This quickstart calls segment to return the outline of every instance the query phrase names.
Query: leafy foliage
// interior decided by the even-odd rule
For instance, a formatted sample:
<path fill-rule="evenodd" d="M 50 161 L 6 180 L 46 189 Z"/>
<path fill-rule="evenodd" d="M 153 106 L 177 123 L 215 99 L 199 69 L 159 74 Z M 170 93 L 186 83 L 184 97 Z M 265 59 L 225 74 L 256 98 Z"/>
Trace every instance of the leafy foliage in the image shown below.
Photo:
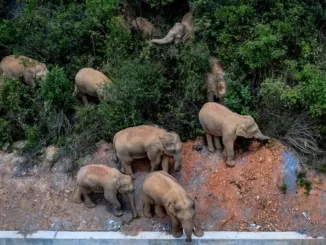
<path fill-rule="evenodd" d="M 47 75 L 45 79 L 41 82 L 41 86 L 40 91 L 46 110 L 53 110 L 53 109 L 66 111 L 70 109 L 74 103 L 73 97 L 73 93 L 72 84 L 69 80 L 63 69 L 57 68 L 53 68 Z"/>
<path fill-rule="evenodd" d="M 62 1 L 31 0 L 23 3 L 14 11 L 0 14 L 7 17 L 0 20 L 0 57 L 11 54 L 22 54 L 46 63 L 50 72 L 39 89 L 33 90 L 16 80 L 5 80 L 0 88 L 0 112 L 2 116 L 0 122 L 0 144 L 25 137 L 33 145 L 54 142 L 61 145 L 71 144 L 74 150 L 80 152 L 101 139 L 110 139 L 118 131 L 126 127 L 147 123 L 158 124 L 181 135 L 184 140 L 203 133 L 198 121 L 198 112 L 206 100 L 206 74 L 209 69 L 209 57 L 214 56 L 223 62 L 228 89 L 225 104 L 233 111 L 254 116 L 263 132 L 287 142 L 305 154 L 320 154 L 319 145 L 325 148 L 326 142 L 319 140 L 319 134 L 325 139 L 326 129 L 324 125 L 326 106 L 326 63 L 325 59 L 326 45 L 326 7 L 323 1 L 258 1 L 254 0 L 234 1 L 194 0 L 188 1 L 162 0 L 130 1 L 134 16 L 129 14 L 121 0 L 107 1 L 81 0 Z M 195 41 L 178 45 L 157 45 L 144 40 L 138 32 L 132 29 L 126 19 L 142 15 L 154 24 L 161 35 L 176 21 L 181 21 L 183 15 L 189 11 L 189 6 L 195 13 Z M 83 107 L 72 98 L 75 73 L 83 67 L 92 67 L 105 73 L 113 81 L 112 85 L 104 88 L 105 103 Z M 7 1 L 0 1 L 5 7 Z"/>

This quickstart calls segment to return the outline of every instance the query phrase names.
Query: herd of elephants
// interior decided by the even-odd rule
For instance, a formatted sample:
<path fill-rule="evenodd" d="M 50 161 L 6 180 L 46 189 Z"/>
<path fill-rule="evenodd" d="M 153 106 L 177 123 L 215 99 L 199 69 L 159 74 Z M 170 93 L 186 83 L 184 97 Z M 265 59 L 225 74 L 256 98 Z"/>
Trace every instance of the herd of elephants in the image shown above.
<path fill-rule="evenodd" d="M 137 218 L 138 214 L 135 203 L 133 179 L 134 178 L 131 166 L 133 159 L 148 157 L 151 165 L 151 172 L 147 176 L 143 184 L 143 213 L 145 217 L 152 218 L 151 207 L 155 205 L 155 214 L 160 217 L 167 215 L 172 219 L 172 236 L 181 237 L 184 229 L 186 236 L 186 241 L 190 243 L 192 234 L 199 237 L 204 234 L 200 224 L 196 218 L 194 201 L 176 179 L 169 174 L 169 156 L 175 159 L 174 170 L 180 170 L 182 163 L 182 143 L 178 134 L 174 132 L 170 132 L 155 126 L 141 125 L 124 129 L 116 133 L 113 140 L 116 162 L 121 161 L 121 173 L 118 169 L 100 165 L 90 164 L 83 167 L 77 172 L 77 190 L 73 200 L 77 203 L 83 202 L 88 207 L 95 207 L 89 195 L 93 192 L 104 192 L 104 197 L 112 206 L 114 215 L 118 216 L 122 215 L 121 205 L 117 198 L 118 193 L 127 195 L 130 200 L 133 218 Z M 223 77 L 224 73 L 222 65 L 216 58 L 211 57 L 212 69 L 207 74 L 206 82 L 208 86 L 207 95 L 208 102 L 204 104 L 199 112 L 199 120 L 206 136 L 208 151 L 222 150 L 223 146 L 227 157 L 226 164 L 231 167 L 235 165 L 234 158 L 234 142 L 237 136 L 262 140 L 269 140 L 269 137 L 262 134 L 253 118 L 248 115 L 241 115 L 231 111 L 221 103 L 226 94 L 226 83 Z M 45 64 L 24 56 L 9 55 L 1 60 L 0 67 L 0 73 L 2 77 L 20 78 L 27 84 L 32 87 L 38 86 L 39 82 L 46 77 L 48 71 Z M 101 83 L 113 83 L 110 79 L 101 72 L 90 68 L 83 68 L 75 75 L 75 88 L 74 95 L 81 95 L 84 104 L 88 104 L 88 96 L 97 97 L 101 102 Z M 193 28 L 193 21 L 192 12 L 188 12 L 183 18 L 181 23 L 176 23 L 164 39 L 152 39 L 153 43 L 163 44 L 184 42 L 189 36 Z M 154 27 L 145 18 L 139 17 L 134 20 L 133 24 L 146 34 L 152 34 Z M 218 98 L 220 103 L 214 101 L 214 97 Z"/>

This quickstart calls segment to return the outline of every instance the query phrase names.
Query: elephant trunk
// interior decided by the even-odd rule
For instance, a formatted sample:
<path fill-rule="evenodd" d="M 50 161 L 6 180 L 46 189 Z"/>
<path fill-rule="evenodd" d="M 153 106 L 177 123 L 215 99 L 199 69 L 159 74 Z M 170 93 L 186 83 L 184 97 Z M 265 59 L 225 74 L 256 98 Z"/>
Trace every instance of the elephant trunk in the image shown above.
<path fill-rule="evenodd" d="M 188 226 L 183 226 L 184 232 L 185 230 L 186 237 L 185 241 L 187 242 L 191 242 L 192 240 L 192 236 L 193 228 L 192 224 L 191 226 L 186 225 Z"/>
<path fill-rule="evenodd" d="M 259 130 L 254 136 L 254 138 L 261 140 L 269 140 L 270 138 L 270 137 L 263 135 Z"/>
<path fill-rule="evenodd" d="M 151 41 L 152 43 L 163 44 L 167 44 L 172 42 L 174 38 L 173 37 L 172 35 L 168 35 L 171 33 L 167 33 L 169 34 L 165 37 L 161 39 L 152 39 Z"/>
<path fill-rule="evenodd" d="M 174 157 L 175 161 L 174 170 L 178 171 L 179 170 L 180 170 L 182 162 L 182 152 L 175 154 Z"/>
<path fill-rule="evenodd" d="M 127 194 L 130 200 L 132 212 L 133 213 L 133 217 L 134 219 L 138 217 L 138 215 L 135 202 L 135 196 L 132 190 L 131 192 L 130 192 Z"/>

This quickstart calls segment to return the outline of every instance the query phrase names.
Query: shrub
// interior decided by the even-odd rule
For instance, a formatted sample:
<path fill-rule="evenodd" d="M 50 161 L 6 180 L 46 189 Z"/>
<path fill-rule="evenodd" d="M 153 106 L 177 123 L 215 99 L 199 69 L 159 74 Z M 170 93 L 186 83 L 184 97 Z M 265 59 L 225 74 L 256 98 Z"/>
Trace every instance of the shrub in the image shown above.
<path fill-rule="evenodd" d="M 68 78 L 66 74 L 62 68 L 55 67 L 51 70 L 41 82 L 41 90 L 40 90 L 42 98 L 44 102 L 45 109 L 48 111 L 53 110 L 61 110 L 66 111 L 70 109 L 74 103 L 73 94 L 73 84 Z"/>
<path fill-rule="evenodd" d="M 2 79 L 0 87 L 0 112 L 1 116 L 0 131 L 0 146 L 7 142 L 11 143 L 13 141 L 19 139 L 24 138 L 26 134 L 26 128 L 29 123 L 34 123 L 35 110 L 33 112 L 33 100 L 34 92 L 28 86 L 24 85 L 21 81 L 13 79 Z"/>

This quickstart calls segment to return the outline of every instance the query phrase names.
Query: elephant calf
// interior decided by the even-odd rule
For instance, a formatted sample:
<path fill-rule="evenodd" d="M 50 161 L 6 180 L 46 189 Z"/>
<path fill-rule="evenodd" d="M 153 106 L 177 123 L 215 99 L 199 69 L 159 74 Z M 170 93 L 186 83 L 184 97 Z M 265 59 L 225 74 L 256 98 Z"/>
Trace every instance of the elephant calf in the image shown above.
<path fill-rule="evenodd" d="M 151 37 L 156 31 L 154 25 L 145 18 L 141 17 L 137 17 L 136 19 L 131 22 L 132 26 L 136 29 L 142 31 L 142 35 L 144 39 L 145 38 L 148 36 Z"/>
<path fill-rule="evenodd" d="M 201 237 L 204 233 L 195 215 L 195 203 L 187 194 L 183 187 L 170 175 L 164 171 L 159 171 L 148 174 L 143 185 L 144 216 L 148 218 L 152 218 L 151 209 L 151 205 L 155 205 L 155 212 L 157 216 L 164 217 L 165 215 L 164 209 L 172 221 L 172 235 L 177 238 L 182 236 L 184 230 L 186 234 L 186 241 L 190 243 L 193 230 L 195 236 Z"/>
<path fill-rule="evenodd" d="M 98 98 L 101 102 L 101 88 L 99 85 L 102 83 L 112 84 L 112 81 L 102 73 L 94 69 L 90 68 L 81 68 L 83 69 L 79 70 L 75 77 L 75 89 L 74 94 L 80 93 L 82 95 L 82 99 L 84 104 L 87 105 L 88 103 L 87 95 Z"/>
<path fill-rule="evenodd" d="M 227 165 L 231 167 L 235 165 L 234 160 L 234 142 L 237 136 L 241 136 L 247 138 L 255 138 L 261 140 L 269 140 L 270 138 L 266 136 L 261 133 L 258 126 L 252 117 L 248 115 L 244 116 L 233 112 L 226 107 L 217 103 L 209 102 L 205 103 L 199 113 L 199 117 L 200 123 L 204 131 L 205 131 L 208 147 L 207 147 L 210 152 L 214 152 L 214 144 L 216 149 L 222 149 L 220 138 L 222 135 L 222 140 L 227 156 Z"/>
<path fill-rule="evenodd" d="M 122 172 L 126 171 L 127 174 L 134 178 L 131 168 L 131 164 L 133 160 L 143 158 L 147 156 L 151 162 L 151 171 L 155 171 L 159 166 L 161 162 L 162 166 L 162 169 L 168 172 L 168 160 L 169 156 L 173 156 L 175 160 L 174 170 L 180 170 L 182 159 L 182 143 L 178 135 L 172 132 L 168 132 L 163 129 L 154 126 L 140 125 L 142 126 L 131 127 L 120 131 L 114 136 L 113 143 L 116 153 L 117 158 L 122 162 Z"/>
<path fill-rule="evenodd" d="M 40 80 L 44 79 L 48 71 L 45 64 L 39 62 L 33 59 L 29 58 L 25 56 L 21 56 L 9 55 L 2 60 L 0 64 L 0 75 L 2 74 L 3 77 L 14 78 L 23 78 L 24 82 L 30 86 L 34 88 Z"/>
<path fill-rule="evenodd" d="M 224 78 L 224 69 L 222 65 L 219 60 L 212 56 L 211 61 L 213 66 L 211 72 L 207 73 L 207 92 L 208 102 L 214 102 L 214 97 L 219 100 L 220 104 L 222 102 L 224 97 L 226 96 L 227 90 L 226 82 Z"/>
<path fill-rule="evenodd" d="M 95 165 L 91 164 L 81 168 L 77 174 L 77 190 L 73 200 L 77 203 L 81 203 L 82 201 L 81 197 L 84 196 L 84 204 L 90 208 L 95 207 L 95 205 L 90 198 L 89 195 L 92 192 L 104 192 L 104 196 L 107 201 L 112 205 L 114 215 L 119 216 L 123 214 L 121 209 L 121 205 L 117 198 L 117 193 L 125 194 L 129 197 L 133 214 L 133 218 L 137 218 L 138 216 L 135 203 L 134 190 L 133 182 L 131 177 L 127 175 L 121 174 L 117 169 L 108 167 L 103 165 Z"/>

